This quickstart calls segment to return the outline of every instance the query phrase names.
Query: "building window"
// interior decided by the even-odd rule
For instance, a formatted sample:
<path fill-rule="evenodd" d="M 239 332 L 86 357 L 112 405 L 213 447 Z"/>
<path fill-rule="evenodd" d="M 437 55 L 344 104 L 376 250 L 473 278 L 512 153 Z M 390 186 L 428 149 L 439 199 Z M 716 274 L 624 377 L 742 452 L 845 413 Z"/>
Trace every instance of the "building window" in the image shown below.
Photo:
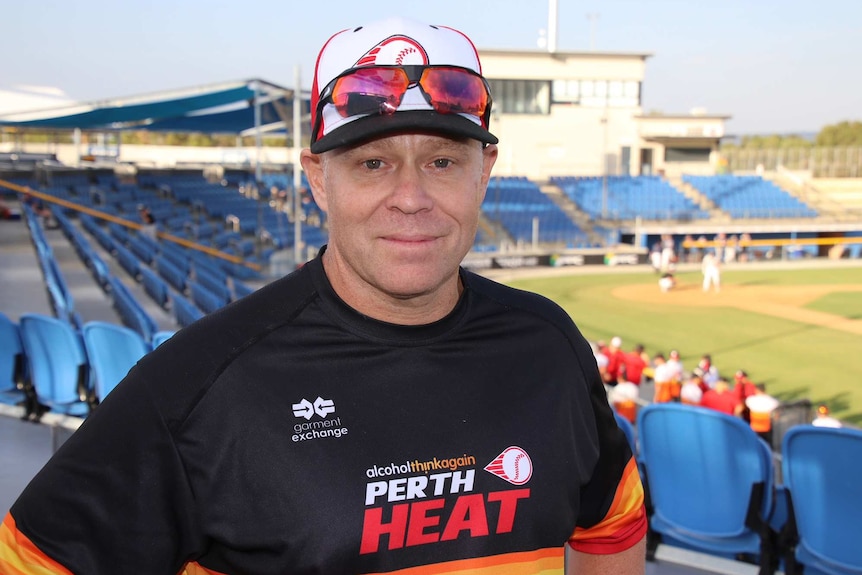
<path fill-rule="evenodd" d="M 498 110 L 505 114 L 550 114 L 551 89 L 551 82 L 547 81 L 523 80 L 499 80 L 489 79 L 494 109 Z"/>
<path fill-rule="evenodd" d="M 552 85 L 552 100 L 553 104 L 576 105 L 593 108 L 600 107 L 627 107 L 634 108 L 640 106 L 640 82 L 635 80 L 597 80 L 589 79 L 573 80 L 553 80 Z"/>
<path fill-rule="evenodd" d="M 665 150 L 665 162 L 691 162 L 708 163 L 711 151 L 711 148 L 691 148 L 667 147 Z"/>

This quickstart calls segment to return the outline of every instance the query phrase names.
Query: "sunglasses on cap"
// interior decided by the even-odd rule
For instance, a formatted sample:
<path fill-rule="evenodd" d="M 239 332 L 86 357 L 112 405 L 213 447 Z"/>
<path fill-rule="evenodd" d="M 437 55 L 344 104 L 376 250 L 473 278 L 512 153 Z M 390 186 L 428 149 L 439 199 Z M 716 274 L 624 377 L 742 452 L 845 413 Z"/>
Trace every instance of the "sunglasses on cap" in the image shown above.
<path fill-rule="evenodd" d="M 405 66 L 373 66 L 354 68 L 343 73 L 330 82 L 322 91 L 318 102 L 312 136 L 316 141 L 321 125 L 323 107 L 331 103 L 343 118 L 362 115 L 388 115 L 396 112 L 409 88 L 418 86 L 425 100 L 439 114 L 467 114 L 481 118 L 483 127 L 488 128 L 491 109 L 490 89 L 487 81 L 473 70 L 456 66 L 432 66 L 409 65 Z"/>

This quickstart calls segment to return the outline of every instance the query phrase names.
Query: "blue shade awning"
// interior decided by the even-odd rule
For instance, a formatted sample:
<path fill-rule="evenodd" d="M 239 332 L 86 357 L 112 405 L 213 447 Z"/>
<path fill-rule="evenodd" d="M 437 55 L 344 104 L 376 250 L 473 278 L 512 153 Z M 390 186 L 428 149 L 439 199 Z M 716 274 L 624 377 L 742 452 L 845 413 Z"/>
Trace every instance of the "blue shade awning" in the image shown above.
<path fill-rule="evenodd" d="M 56 108 L 0 115 L 0 127 L 55 129 L 108 130 L 144 130 L 204 132 L 213 133 L 240 133 L 252 131 L 257 127 L 255 119 L 255 97 L 260 98 L 260 127 L 266 126 L 268 131 L 284 131 L 286 121 L 290 121 L 294 91 L 260 80 L 254 79 L 125 98 L 92 102 Z M 304 114 L 308 109 L 308 95 L 302 95 Z"/>
<path fill-rule="evenodd" d="M 204 113 L 159 119 L 138 127 L 149 131 L 178 132 L 232 133 L 239 134 L 255 128 L 255 113 L 253 99 L 241 107 L 222 111 L 208 110 Z M 267 131 L 285 132 L 285 126 L 279 112 L 279 106 L 290 114 L 292 102 L 270 102 L 260 105 L 260 126 Z"/>

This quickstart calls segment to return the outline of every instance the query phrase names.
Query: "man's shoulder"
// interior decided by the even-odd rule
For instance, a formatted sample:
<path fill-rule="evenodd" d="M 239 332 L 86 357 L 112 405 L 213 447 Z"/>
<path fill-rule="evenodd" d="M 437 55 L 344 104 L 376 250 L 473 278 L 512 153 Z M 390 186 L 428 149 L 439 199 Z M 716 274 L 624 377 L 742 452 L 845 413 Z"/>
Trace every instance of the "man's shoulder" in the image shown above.
<path fill-rule="evenodd" d="M 248 295 L 204 317 L 180 330 L 146 359 L 163 364 L 189 366 L 192 362 L 200 371 L 219 365 L 266 334 L 290 321 L 313 299 L 315 292 L 312 282 L 307 279 L 303 269 L 265 285 Z"/>
<path fill-rule="evenodd" d="M 533 320 L 553 328 L 564 334 L 569 339 L 583 339 L 571 316 L 559 305 L 541 294 L 511 287 L 472 272 L 464 271 L 462 276 L 467 286 L 481 303 L 481 307 L 495 314 L 517 312 L 520 319 L 528 321 Z"/>
<path fill-rule="evenodd" d="M 475 273 L 464 270 L 463 276 L 469 288 L 478 295 L 501 306 L 526 311 L 551 318 L 562 317 L 570 321 L 570 317 L 559 305 L 548 298 L 537 293 L 508 286 Z"/>

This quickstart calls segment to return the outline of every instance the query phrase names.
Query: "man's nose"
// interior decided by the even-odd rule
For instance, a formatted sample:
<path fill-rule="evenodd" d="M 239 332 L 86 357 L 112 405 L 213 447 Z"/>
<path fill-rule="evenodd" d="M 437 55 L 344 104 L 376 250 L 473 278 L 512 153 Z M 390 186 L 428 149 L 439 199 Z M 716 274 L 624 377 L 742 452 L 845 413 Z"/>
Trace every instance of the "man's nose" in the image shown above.
<path fill-rule="evenodd" d="M 398 170 L 396 180 L 388 201 L 388 207 L 407 213 L 414 213 L 433 208 L 433 199 L 428 190 L 428 183 L 420 169 L 412 166 L 405 166 Z"/>

